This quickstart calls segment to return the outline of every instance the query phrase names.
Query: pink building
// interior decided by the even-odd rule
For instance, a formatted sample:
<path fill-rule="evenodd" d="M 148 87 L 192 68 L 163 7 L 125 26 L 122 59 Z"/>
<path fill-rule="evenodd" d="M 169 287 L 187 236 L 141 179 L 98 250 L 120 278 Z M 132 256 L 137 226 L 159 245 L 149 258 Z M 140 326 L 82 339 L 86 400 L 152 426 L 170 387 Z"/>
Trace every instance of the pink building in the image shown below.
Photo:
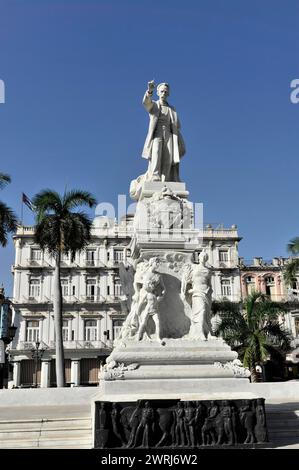
<path fill-rule="evenodd" d="M 242 297 L 245 298 L 254 291 L 263 293 L 270 296 L 271 300 L 276 301 L 280 301 L 287 300 L 288 293 L 283 281 L 283 267 L 287 261 L 287 258 L 274 258 L 270 261 L 266 261 L 259 257 L 255 257 L 252 261 L 247 261 L 242 258 L 239 258 L 241 287 Z"/>

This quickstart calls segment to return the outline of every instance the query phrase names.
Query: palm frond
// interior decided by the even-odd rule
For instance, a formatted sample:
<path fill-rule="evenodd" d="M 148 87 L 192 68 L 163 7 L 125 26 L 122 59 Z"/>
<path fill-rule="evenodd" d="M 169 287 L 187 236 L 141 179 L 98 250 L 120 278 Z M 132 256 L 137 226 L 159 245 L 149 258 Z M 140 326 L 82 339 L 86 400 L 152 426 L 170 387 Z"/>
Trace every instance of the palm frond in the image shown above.
<path fill-rule="evenodd" d="M 0 243 L 2 246 L 6 246 L 8 241 L 8 233 L 13 233 L 16 231 L 18 224 L 18 220 L 15 214 L 12 209 L 7 206 L 7 205 L 0 201 Z"/>
<path fill-rule="evenodd" d="M 276 321 L 268 321 L 265 325 L 262 330 L 265 334 L 267 338 L 267 343 L 269 344 L 276 345 L 280 349 L 285 351 L 289 349 L 291 344 L 292 336 L 290 332 L 284 328 L 280 322 Z"/>
<path fill-rule="evenodd" d="M 63 197 L 63 207 L 69 210 L 73 209 L 80 206 L 85 205 L 89 206 L 91 208 L 96 205 L 96 200 L 92 195 L 90 192 L 76 189 L 66 192 Z"/>
<path fill-rule="evenodd" d="M 54 213 L 55 214 L 62 213 L 62 201 L 60 195 L 55 191 L 48 189 L 46 189 L 41 191 L 32 199 L 32 203 L 34 207 L 36 214 L 37 223 L 40 223 L 43 218 L 48 214 Z"/>
<path fill-rule="evenodd" d="M 240 306 L 241 306 L 240 302 L 233 302 L 226 300 L 222 300 L 224 301 L 213 301 L 212 304 L 212 315 L 216 315 L 218 313 L 236 313 L 236 314 L 240 312 Z"/>
<path fill-rule="evenodd" d="M 299 237 L 294 237 L 296 238 L 291 239 L 287 246 L 287 248 L 288 252 L 294 255 L 299 255 Z"/>
<path fill-rule="evenodd" d="M 269 297 L 266 297 L 260 300 L 262 301 L 256 303 L 252 315 L 252 319 L 253 323 L 257 323 L 262 327 L 266 321 L 273 321 L 277 320 L 279 315 L 287 312 L 287 308 L 285 303 L 279 302 L 275 302 L 271 301 Z"/>
<path fill-rule="evenodd" d="M 11 179 L 9 175 L 4 173 L 0 173 L 0 189 L 1 189 L 7 184 L 11 182 Z"/>
<path fill-rule="evenodd" d="M 299 258 L 294 258 L 291 260 L 285 265 L 284 270 L 283 276 L 286 284 L 290 286 L 298 274 L 299 272 Z"/>
<path fill-rule="evenodd" d="M 39 244 L 42 250 L 46 250 L 52 255 L 56 255 L 61 245 L 61 240 L 60 221 L 58 217 L 52 214 L 46 216 L 36 225 L 35 236 L 35 242 Z"/>
<path fill-rule="evenodd" d="M 244 342 L 244 338 L 248 335 L 248 326 L 241 312 L 239 311 L 237 312 L 230 312 L 220 313 L 218 318 L 215 323 L 215 329 L 214 329 L 216 336 L 221 336 L 232 348 Z"/>
<path fill-rule="evenodd" d="M 73 260 L 76 252 L 81 250 L 90 242 L 91 234 L 92 221 L 85 212 L 81 211 L 76 212 L 72 212 L 70 208 L 73 200 L 73 208 L 79 205 L 79 196 L 84 199 L 83 204 L 88 203 L 93 204 L 95 200 L 88 192 L 79 192 L 75 190 L 71 191 L 61 198 L 59 194 L 54 191 L 44 190 L 34 197 L 33 202 L 37 211 L 37 223 L 35 236 L 35 240 L 42 248 L 47 250 L 53 255 L 58 253 L 70 253 Z M 69 199 L 66 198 L 68 194 Z"/>
<path fill-rule="evenodd" d="M 245 310 L 244 315 L 248 323 L 249 324 L 250 324 L 258 301 L 264 301 L 266 296 L 263 293 L 255 291 L 248 295 L 245 300 L 244 303 Z"/>

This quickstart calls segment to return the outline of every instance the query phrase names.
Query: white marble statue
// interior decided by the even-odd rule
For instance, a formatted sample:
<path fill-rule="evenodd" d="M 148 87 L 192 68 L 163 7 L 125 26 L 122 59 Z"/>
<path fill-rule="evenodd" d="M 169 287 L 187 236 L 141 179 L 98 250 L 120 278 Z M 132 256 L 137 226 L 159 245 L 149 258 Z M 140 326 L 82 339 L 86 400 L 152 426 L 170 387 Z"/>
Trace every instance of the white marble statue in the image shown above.
<path fill-rule="evenodd" d="M 153 101 L 152 96 L 155 86 L 154 81 L 150 81 L 146 92 L 143 99 L 143 104 L 148 112 L 150 120 L 149 127 L 142 154 L 142 157 L 149 160 L 148 170 L 145 179 L 156 181 L 180 181 L 179 176 L 179 165 L 181 157 L 185 154 L 185 145 L 182 137 L 180 133 L 180 125 L 176 110 L 166 101 L 169 94 L 169 85 L 166 83 L 162 83 L 157 86 L 158 101 Z"/>
<path fill-rule="evenodd" d="M 203 251 L 199 256 L 198 263 L 186 264 L 182 278 L 181 291 L 182 298 L 190 304 L 192 313 L 190 318 L 191 322 L 190 330 L 187 336 L 188 339 L 201 340 L 206 340 L 213 336 L 211 320 L 211 312 L 212 294 L 211 281 L 212 269 L 205 264 L 209 256 Z"/>
<path fill-rule="evenodd" d="M 136 266 L 136 270 L 133 283 L 133 291 L 131 309 L 121 329 L 117 342 L 129 338 L 133 338 L 139 341 L 145 339 L 145 333 L 148 338 L 160 340 L 160 326 L 158 308 L 158 304 L 162 299 L 165 293 L 165 288 L 162 277 L 157 271 L 160 261 L 156 256 L 147 260 L 141 260 Z M 154 321 L 155 327 L 155 332 L 154 336 L 151 334 L 149 326 L 150 318 Z"/>
<path fill-rule="evenodd" d="M 137 335 L 139 341 L 143 339 L 145 334 L 151 339 L 155 339 L 160 342 L 160 323 L 158 307 L 159 302 L 161 301 L 165 293 L 165 286 L 161 275 L 157 271 L 159 264 L 159 258 L 156 257 L 149 260 L 148 267 L 143 277 L 143 284 L 139 294 L 138 316 L 140 319 L 140 323 Z M 150 318 L 152 318 L 155 324 L 155 334 L 153 338 L 148 330 L 148 323 Z"/>
<path fill-rule="evenodd" d="M 136 335 L 139 327 L 139 305 L 140 293 L 143 283 L 143 276 L 147 269 L 149 264 L 148 260 L 142 260 L 136 264 L 136 269 L 135 274 L 133 274 L 134 270 L 133 266 L 131 265 L 126 269 L 122 268 L 120 271 L 121 282 L 124 290 L 128 292 L 132 300 L 130 310 L 128 315 L 122 326 L 120 333 L 117 339 L 117 341 L 123 340 L 127 338 L 131 338 Z"/>

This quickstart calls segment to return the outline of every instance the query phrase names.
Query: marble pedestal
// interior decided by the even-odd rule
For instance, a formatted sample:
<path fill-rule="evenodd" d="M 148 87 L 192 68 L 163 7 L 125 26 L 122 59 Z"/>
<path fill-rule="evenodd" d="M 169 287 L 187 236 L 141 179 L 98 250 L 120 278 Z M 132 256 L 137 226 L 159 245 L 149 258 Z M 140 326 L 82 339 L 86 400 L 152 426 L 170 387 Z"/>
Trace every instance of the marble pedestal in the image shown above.
<path fill-rule="evenodd" d="M 238 355 L 220 338 L 213 338 L 208 341 L 193 341 L 181 339 L 165 339 L 160 342 L 150 340 L 139 342 L 132 340 L 121 341 L 115 348 L 109 358 L 109 362 L 106 369 L 102 372 L 98 399 L 109 401 L 129 401 L 143 399 L 157 399 L 176 398 L 184 400 L 214 399 L 223 399 L 235 396 L 239 398 L 252 398 L 256 396 L 250 392 L 250 387 L 247 371 L 233 362 Z"/>

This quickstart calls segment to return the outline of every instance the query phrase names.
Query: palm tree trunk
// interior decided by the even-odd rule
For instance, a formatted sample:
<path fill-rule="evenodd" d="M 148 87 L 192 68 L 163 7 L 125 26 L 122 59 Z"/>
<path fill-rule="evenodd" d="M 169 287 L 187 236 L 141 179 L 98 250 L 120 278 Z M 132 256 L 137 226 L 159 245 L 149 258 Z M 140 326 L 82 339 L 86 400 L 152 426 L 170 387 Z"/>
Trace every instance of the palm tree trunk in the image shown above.
<path fill-rule="evenodd" d="M 54 320 L 55 324 L 56 344 L 56 375 L 57 387 L 65 387 L 65 379 L 64 356 L 63 342 L 62 329 L 62 295 L 60 275 L 60 259 L 61 257 L 60 252 L 56 256 L 55 261 L 54 284 Z"/>

